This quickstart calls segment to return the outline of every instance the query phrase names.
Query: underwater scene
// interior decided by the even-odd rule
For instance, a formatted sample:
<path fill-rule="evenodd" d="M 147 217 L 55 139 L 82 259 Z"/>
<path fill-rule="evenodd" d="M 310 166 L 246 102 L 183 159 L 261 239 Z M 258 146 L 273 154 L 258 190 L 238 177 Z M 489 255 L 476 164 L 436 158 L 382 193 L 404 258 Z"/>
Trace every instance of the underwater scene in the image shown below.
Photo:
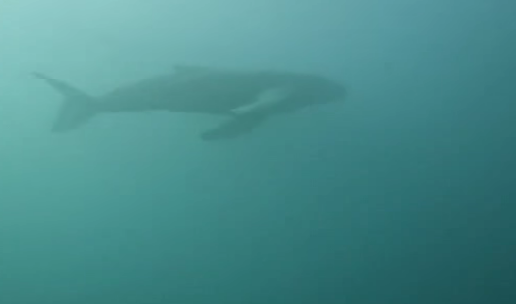
<path fill-rule="evenodd" d="M 516 303 L 516 56 L 516 2 L 501 0 L 382 0 L 0 0 L 0 304 L 431 304 Z"/>

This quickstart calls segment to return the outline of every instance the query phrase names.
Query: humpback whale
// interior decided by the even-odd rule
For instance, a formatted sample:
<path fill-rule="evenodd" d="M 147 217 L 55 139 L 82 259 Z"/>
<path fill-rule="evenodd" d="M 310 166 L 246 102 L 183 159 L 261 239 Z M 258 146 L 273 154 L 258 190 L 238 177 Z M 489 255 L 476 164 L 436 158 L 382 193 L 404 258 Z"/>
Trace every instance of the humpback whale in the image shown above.
<path fill-rule="evenodd" d="M 323 104 L 343 100 L 346 89 L 340 84 L 327 78 L 315 75 L 272 71 L 254 71 L 254 72 L 194 66 L 176 66 L 173 73 L 152 77 L 121 86 L 103 95 L 93 96 L 77 88 L 69 83 L 38 72 L 33 73 L 34 76 L 44 81 L 64 97 L 52 127 L 52 132 L 66 132 L 77 128 L 98 114 L 127 112 L 160 111 L 213 114 L 224 117 L 224 121 L 199 135 L 205 140 L 230 139 L 249 132 L 270 117 L 280 114 L 288 113 L 314 105 Z"/>

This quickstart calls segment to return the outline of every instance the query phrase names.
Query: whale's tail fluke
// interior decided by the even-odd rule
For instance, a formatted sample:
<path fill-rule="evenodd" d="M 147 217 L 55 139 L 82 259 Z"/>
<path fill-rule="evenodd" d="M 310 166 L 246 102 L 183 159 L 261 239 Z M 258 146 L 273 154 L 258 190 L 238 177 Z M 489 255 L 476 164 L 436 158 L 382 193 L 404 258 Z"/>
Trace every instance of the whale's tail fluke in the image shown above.
<path fill-rule="evenodd" d="M 63 132 L 72 130 L 77 128 L 85 123 L 97 113 L 96 104 L 94 98 L 82 91 L 63 81 L 51 78 L 41 73 L 32 73 L 35 77 L 43 80 L 63 96 L 64 100 L 60 107 L 56 118 L 53 123 L 52 131 L 57 132 Z"/>

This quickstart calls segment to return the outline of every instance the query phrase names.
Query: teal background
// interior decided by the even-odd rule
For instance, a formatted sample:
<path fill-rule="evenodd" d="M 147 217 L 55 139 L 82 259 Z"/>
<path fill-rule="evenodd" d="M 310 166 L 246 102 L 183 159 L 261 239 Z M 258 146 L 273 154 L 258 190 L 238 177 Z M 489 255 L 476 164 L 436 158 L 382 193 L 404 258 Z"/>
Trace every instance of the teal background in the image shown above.
<path fill-rule="evenodd" d="M 164 304 L 245 303 L 251 304 L 326 303 L 336 304 L 421 303 L 516 303 L 514 252 L 516 224 L 515 161 L 516 4 L 512 1 L 448 0 L 260 0 L 88 0 L 0 0 L 0 304 Z M 78 130 L 64 134 L 51 134 L 50 127 L 60 103 L 60 96 L 29 74 L 36 70 L 66 80 L 94 95 L 131 81 L 172 71 L 175 64 L 310 72 L 337 79 L 350 90 L 346 103 L 318 107 L 273 120 L 242 139 L 223 142 L 202 142 L 197 134 L 219 122 L 219 118 L 201 115 L 141 113 L 100 116 Z"/>

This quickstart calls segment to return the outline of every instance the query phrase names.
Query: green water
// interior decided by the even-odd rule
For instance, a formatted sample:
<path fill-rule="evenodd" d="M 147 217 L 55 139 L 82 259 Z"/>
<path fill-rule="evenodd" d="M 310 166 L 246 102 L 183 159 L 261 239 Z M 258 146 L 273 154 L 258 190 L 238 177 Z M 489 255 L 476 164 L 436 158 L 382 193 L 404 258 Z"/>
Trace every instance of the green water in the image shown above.
<path fill-rule="evenodd" d="M 449 0 L 391 1 L 369 0 L 109 0 L 0 0 L 0 304 L 311 304 L 516 303 L 514 256 L 516 202 L 514 160 L 516 53 L 516 5 L 510 1 Z M 127 82 L 170 72 L 175 64 L 254 69 L 270 69 L 314 73 L 336 79 L 350 90 L 345 104 L 316 107 L 269 121 L 249 135 L 232 141 L 204 142 L 197 135 L 220 120 L 213 116 L 172 113 L 140 113 L 99 116 L 76 131 L 57 135 L 49 131 L 61 98 L 30 74 L 37 70 L 66 80 L 97 96 Z"/>

